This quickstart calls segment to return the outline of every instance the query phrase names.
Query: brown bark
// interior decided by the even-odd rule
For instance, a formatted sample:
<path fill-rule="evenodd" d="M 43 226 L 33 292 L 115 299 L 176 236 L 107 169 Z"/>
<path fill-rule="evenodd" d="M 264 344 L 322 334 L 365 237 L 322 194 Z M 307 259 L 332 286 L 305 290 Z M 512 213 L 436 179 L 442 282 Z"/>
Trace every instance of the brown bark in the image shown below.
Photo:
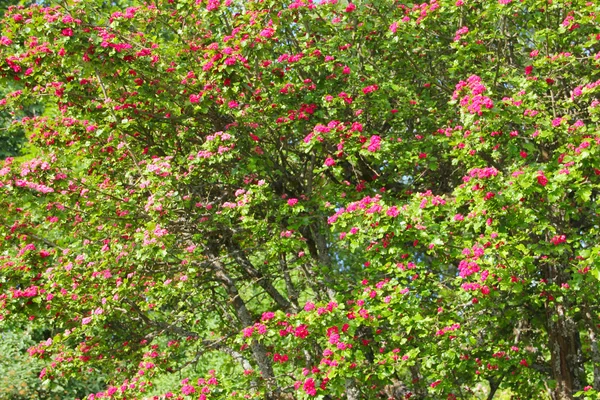
<path fill-rule="evenodd" d="M 556 382 L 556 387 L 552 392 L 552 400 L 569 400 L 574 399 L 573 394 L 582 389 L 585 384 L 585 375 L 583 357 L 579 332 L 578 328 L 573 318 L 568 312 L 570 304 L 564 299 L 562 302 L 549 301 L 546 306 L 548 341 L 551 358 L 550 362 L 552 377 Z M 560 285 L 567 280 L 565 275 L 560 266 L 549 265 L 547 272 L 548 281 Z"/>
<path fill-rule="evenodd" d="M 588 334 L 590 342 L 591 358 L 593 365 L 593 387 L 596 389 L 600 389 L 600 350 L 598 344 L 597 337 L 596 326 L 593 320 L 592 315 L 589 309 L 586 304 L 584 307 L 584 313 L 586 325 L 588 330 Z"/>
<path fill-rule="evenodd" d="M 242 269 L 244 274 L 248 277 L 255 280 L 256 283 L 263 288 L 268 295 L 275 301 L 279 308 L 286 312 L 296 312 L 298 311 L 295 306 L 291 303 L 276 289 L 271 280 L 255 267 L 246 256 L 241 248 L 236 244 L 231 244 L 227 247 L 230 253 L 236 262 Z"/>
<path fill-rule="evenodd" d="M 361 394 L 355 381 L 351 378 L 346 378 L 345 383 L 346 395 L 346 399 L 349 400 L 360 400 L 361 398 Z"/>
<path fill-rule="evenodd" d="M 234 280 L 227 274 L 222 264 L 217 259 L 212 259 L 216 278 L 220 281 L 227 292 L 233 307 L 239 320 L 244 327 L 248 327 L 253 325 L 254 321 L 243 299 L 241 298 Z M 267 387 L 267 392 L 265 397 L 268 399 L 277 399 L 280 395 L 280 391 L 273 371 L 271 358 L 267 355 L 267 351 L 264 345 L 255 339 L 253 339 L 250 345 L 255 362 L 257 363 L 262 376 L 266 383 Z"/>
<path fill-rule="evenodd" d="M 584 384 L 582 352 L 579 333 L 575 324 L 571 317 L 566 314 L 566 310 L 564 304 L 556 304 L 555 306 L 548 309 L 548 329 L 549 345 L 551 356 L 551 365 L 552 377 L 557 383 L 552 395 L 554 400 L 570 400 L 574 398 L 572 394 L 583 388 Z"/>

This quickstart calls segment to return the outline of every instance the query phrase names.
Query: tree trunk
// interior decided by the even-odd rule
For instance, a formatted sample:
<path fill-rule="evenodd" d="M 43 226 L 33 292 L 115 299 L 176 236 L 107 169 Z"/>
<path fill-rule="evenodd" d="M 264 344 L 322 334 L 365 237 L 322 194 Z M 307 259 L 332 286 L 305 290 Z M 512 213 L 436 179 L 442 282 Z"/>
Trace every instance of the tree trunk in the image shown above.
<path fill-rule="evenodd" d="M 578 330 L 572 318 L 566 315 L 566 310 L 564 304 L 557 304 L 553 307 L 548 305 L 548 327 L 549 347 L 551 354 L 551 363 L 552 377 L 556 382 L 556 386 L 552 394 L 553 400 L 569 400 L 573 399 L 573 393 L 583 388 L 585 376 L 583 369 L 583 360 L 581 348 L 581 344 Z"/>
<path fill-rule="evenodd" d="M 354 379 L 350 378 L 346 378 L 345 383 L 346 395 L 346 399 L 349 400 L 360 400 L 361 398 L 360 390 L 358 388 Z"/>
<path fill-rule="evenodd" d="M 226 272 L 222 264 L 217 260 L 213 258 L 212 262 L 215 268 L 215 275 L 221 282 L 227 292 L 237 316 L 243 327 L 248 327 L 253 325 L 254 321 L 244 301 L 241 297 L 237 289 L 235 282 Z M 264 345 L 254 338 L 250 345 L 254 359 L 258 365 L 261 374 L 267 385 L 267 391 L 265 398 L 269 400 L 279 399 L 280 391 L 273 371 L 271 358 L 267 355 L 267 351 Z"/>
<path fill-rule="evenodd" d="M 596 326 L 593 320 L 592 315 L 587 304 L 584 307 L 584 314 L 586 323 L 588 330 L 588 334 L 590 342 L 591 357 L 593 365 L 593 386 L 596 390 L 600 389 L 600 350 L 598 344 L 596 330 Z"/>
<path fill-rule="evenodd" d="M 570 305 L 567 299 L 560 301 L 549 301 L 546 305 L 546 311 L 548 335 L 548 345 L 551 355 L 551 365 L 552 377 L 556 382 L 556 386 L 552 392 L 552 400 L 572 400 L 574 393 L 582 389 L 585 385 L 585 375 L 583 357 L 578 327 L 569 312 Z M 568 280 L 563 268 L 556 265 L 548 265 L 547 276 L 549 283 L 554 283 L 559 286 Z"/>

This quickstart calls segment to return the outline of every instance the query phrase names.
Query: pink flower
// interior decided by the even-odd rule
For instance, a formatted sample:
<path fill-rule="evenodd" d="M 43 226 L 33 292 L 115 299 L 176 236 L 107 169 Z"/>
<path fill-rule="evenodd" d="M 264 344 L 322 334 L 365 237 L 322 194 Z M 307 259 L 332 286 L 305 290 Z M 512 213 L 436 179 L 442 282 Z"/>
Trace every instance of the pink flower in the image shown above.
<path fill-rule="evenodd" d="M 303 387 L 303 389 L 307 394 L 311 396 L 315 396 L 316 394 L 315 383 L 313 378 L 309 378 L 304 382 Z"/>
<path fill-rule="evenodd" d="M 387 210 L 386 215 L 391 217 L 395 217 L 399 215 L 399 211 L 397 207 L 396 206 L 392 206 Z"/>
<path fill-rule="evenodd" d="M 325 165 L 329 167 L 335 165 L 335 160 L 333 158 L 329 157 L 325 160 Z"/>
<path fill-rule="evenodd" d="M 220 5 L 220 2 L 217 0 L 208 0 L 208 3 L 206 7 L 207 11 L 212 11 L 218 9 Z"/>
<path fill-rule="evenodd" d="M 374 136 L 371 136 L 369 145 L 366 149 L 370 152 L 375 152 L 380 149 L 381 144 L 381 140 L 380 136 L 376 135 L 372 135 Z"/>
<path fill-rule="evenodd" d="M 456 31 L 456 35 L 461 35 L 465 34 L 469 32 L 469 28 L 465 26 L 462 27 Z"/>
<path fill-rule="evenodd" d="M 82 325 L 86 325 L 89 324 L 92 320 L 92 318 L 91 317 L 87 317 L 82 319 Z"/>
<path fill-rule="evenodd" d="M 469 28 L 465 26 L 462 27 L 456 31 L 454 39 L 455 42 L 461 40 L 462 36 L 463 35 L 468 33 L 469 32 Z"/>
<path fill-rule="evenodd" d="M 182 387 L 182 393 L 185 395 L 189 395 L 195 392 L 195 388 L 192 386 L 187 384 Z"/>
<path fill-rule="evenodd" d="M 309 332 L 306 325 L 301 324 L 295 329 L 294 336 L 300 338 L 306 338 L 309 334 Z"/>
<path fill-rule="evenodd" d="M 484 195 L 484 200 L 486 201 L 491 199 L 491 198 L 495 197 L 495 193 L 491 192 L 487 192 L 485 196 Z"/>
<path fill-rule="evenodd" d="M 363 89 L 363 93 L 366 94 L 371 93 L 377 90 L 378 89 L 378 85 L 371 85 L 364 88 Z"/>
<path fill-rule="evenodd" d="M 298 199 L 294 198 L 292 198 L 287 201 L 287 204 L 292 207 L 298 203 Z"/>
<path fill-rule="evenodd" d="M 276 315 L 272 312 L 264 312 L 261 319 L 263 321 L 267 321 L 274 318 L 275 316 Z"/>
<path fill-rule="evenodd" d="M 271 38 L 274 34 L 275 30 L 272 28 L 266 28 L 261 31 L 260 36 L 267 38 Z"/>
<path fill-rule="evenodd" d="M 548 181 L 547 177 L 544 176 L 546 175 L 541 174 L 537 176 L 537 180 L 540 185 L 545 187 L 547 185 Z"/>
<path fill-rule="evenodd" d="M 566 236 L 564 235 L 556 235 L 551 239 L 551 243 L 555 246 L 566 242 Z"/>
<path fill-rule="evenodd" d="M 1 36 L 3 37 L 0 37 L 0 44 L 7 46 L 11 44 L 12 44 L 12 40 L 5 36 Z"/>

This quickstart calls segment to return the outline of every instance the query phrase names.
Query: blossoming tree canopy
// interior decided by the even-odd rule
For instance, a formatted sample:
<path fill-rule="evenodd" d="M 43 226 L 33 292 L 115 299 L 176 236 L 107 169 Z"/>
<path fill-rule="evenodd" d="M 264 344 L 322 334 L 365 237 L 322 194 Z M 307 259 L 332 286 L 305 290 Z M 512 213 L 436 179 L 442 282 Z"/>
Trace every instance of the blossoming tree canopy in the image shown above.
<path fill-rule="evenodd" d="M 24 129 L 40 154 L 23 162 L 7 158 L 0 166 L 0 316 L 3 325 L 45 324 L 48 337 L 28 351 L 46 364 L 39 378 L 50 387 L 78 374 L 98 374 L 106 388 L 88 398 L 368 398 L 473 399 L 475 387 L 484 387 L 488 400 L 507 393 L 522 398 L 593 398 L 600 385 L 598 281 L 600 277 L 597 203 L 600 186 L 599 133 L 600 39 L 598 2 L 535 0 L 442 0 L 419 4 L 389 0 L 353 1 L 314 1 L 158 0 L 125 8 L 89 0 L 51 6 L 11 7 L 2 22 L 0 76 L 17 89 L 0 100 L 4 112 L 15 112 L 25 104 L 42 101 L 58 110 L 52 115 L 15 119 L 13 129 Z"/>

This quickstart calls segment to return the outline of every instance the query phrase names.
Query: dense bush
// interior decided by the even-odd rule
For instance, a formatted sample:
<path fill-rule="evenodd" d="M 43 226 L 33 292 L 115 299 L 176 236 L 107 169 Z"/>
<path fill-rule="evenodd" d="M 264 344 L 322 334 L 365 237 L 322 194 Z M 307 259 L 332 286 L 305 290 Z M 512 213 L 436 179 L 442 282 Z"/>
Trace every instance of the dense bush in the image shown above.
<path fill-rule="evenodd" d="M 359 1 L 154 1 L 120 10 L 101 2 L 85 0 L 48 7 L 10 8 L 3 23 L 0 75 L 24 88 L 8 94 L 0 103 L 9 112 L 38 101 L 57 108 L 56 116 L 24 117 L 19 123 L 42 154 L 26 163 L 7 159 L 0 170 L 0 258 L 1 278 L 0 317 L 9 323 L 43 320 L 53 331 L 28 351 L 45 363 L 40 377 L 50 383 L 87 374 L 104 376 L 108 386 L 89 398 L 141 398 L 147 396 L 191 398 L 472 398 L 476 387 L 484 387 L 489 400 L 504 390 L 520 398 L 592 398 L 600 387 L 598 280 L 600 276 L 597 205 L 600 181 L 598 105 L 600 51 L 596 2 L 442 0 L 416 4 L 385 0 Z"/>

